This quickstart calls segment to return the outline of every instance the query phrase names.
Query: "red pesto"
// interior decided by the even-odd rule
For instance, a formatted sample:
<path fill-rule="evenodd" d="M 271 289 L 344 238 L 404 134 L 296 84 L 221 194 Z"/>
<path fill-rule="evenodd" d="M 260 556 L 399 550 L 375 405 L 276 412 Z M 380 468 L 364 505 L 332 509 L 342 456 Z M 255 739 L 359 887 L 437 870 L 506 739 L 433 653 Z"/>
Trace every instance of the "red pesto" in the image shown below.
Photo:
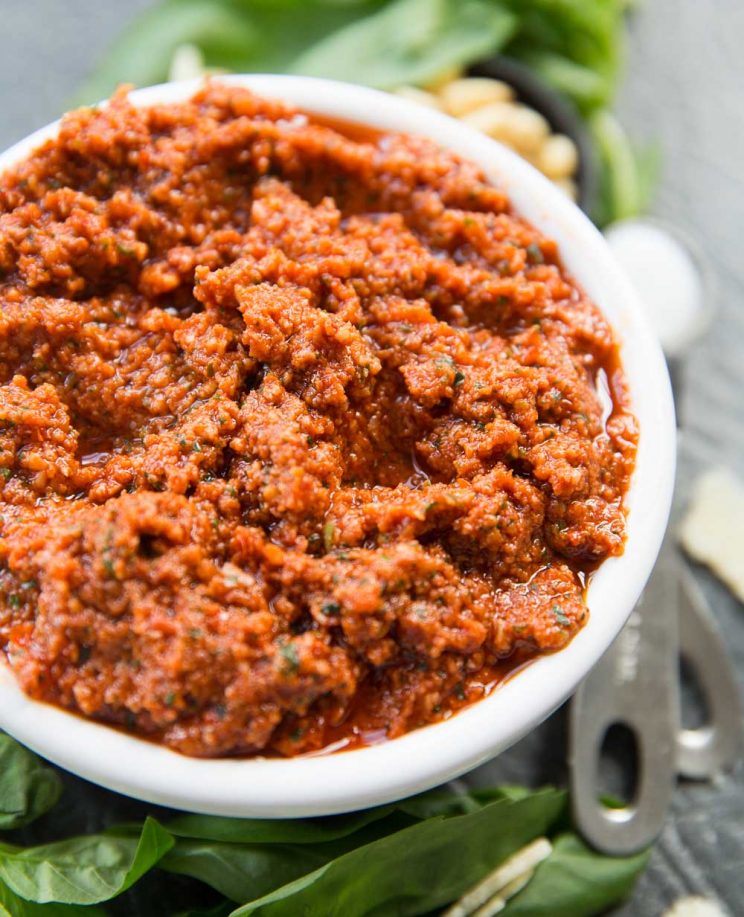
<path fill-rule="evenodd" d="M 333 127 L 241 90 L 213 83 L 186 103 L 136 110 L 121 91 L 105 109 L 78 111 L 64 118 L 59 136 L 0 178 L 0 646 L 28 694 L 198 756 L 307 753 L 337 742 L 348 745 L 394 737 L 475 701 L 526 659 L 564 647 L 585 621 L 584 579 L 606 556 L 623 552 L 625 496 L 637 439 L 613 333 L 603 317 L 562 268 L 557 247 L 511 210 L 507 197 L 472 165 L 420 138 Z"/>

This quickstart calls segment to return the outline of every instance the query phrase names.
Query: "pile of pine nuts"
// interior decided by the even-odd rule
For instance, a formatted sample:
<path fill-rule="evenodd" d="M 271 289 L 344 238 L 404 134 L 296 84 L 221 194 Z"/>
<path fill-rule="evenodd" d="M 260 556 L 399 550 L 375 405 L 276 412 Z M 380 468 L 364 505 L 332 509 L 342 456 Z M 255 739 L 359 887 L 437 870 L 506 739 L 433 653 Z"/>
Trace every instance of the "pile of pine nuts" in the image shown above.
<path fill-rule="evenodd" d="M 551 125 L 540 113 L 516 100 L 514 90 L 507 83 L 491 78 L 457 76 L 428 89 L 405 86 L 395 90 L 397 94 L 431 107 L 439 109 L 505 144 L 530 162 L 574 200 L 577 196 L 576 175 L 579 163 L 579 154 L 575 143 L 567 136 L 551 132 Z"/>

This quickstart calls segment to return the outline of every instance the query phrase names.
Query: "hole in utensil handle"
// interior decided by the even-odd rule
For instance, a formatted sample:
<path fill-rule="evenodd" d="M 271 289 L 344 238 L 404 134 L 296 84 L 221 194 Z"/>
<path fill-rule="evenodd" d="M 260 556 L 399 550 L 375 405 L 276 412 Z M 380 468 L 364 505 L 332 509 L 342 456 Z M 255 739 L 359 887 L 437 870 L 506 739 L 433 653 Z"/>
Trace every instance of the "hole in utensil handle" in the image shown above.
<path fill-rule="evenodd" d="M 609 725 L 602 738 L 599 755 L 597 779 L 597 802 L 616 813 L 631 807 L 635 800 L 639 783 L 639 756 L 635 733 L 625 722 L 618 721 Z"/>
<path fill-rule="evenodd" d="M 676 766 L 680 774 L 691 779 L 710 779 L 731 767 L 740 759 L 744 745 L 742 722 L 744 715 L 737 680 L 727 648 L 705 596 L 687 566 L 681 566 L 679 614 L 679 645 L 681 658 L 682 708 L 681 728 L 677 738 Z"/>
<path fill-rule="evenodd" d="M 643 722 L 633 724 L 628 716 L 619 730 L 617 721 L 582 725 L 577 758 L 573 761 L 571 789 L 575 819 L 587 841 L 598 850 L 611 855 L 628 855 L 643 849 L 653 842 L 663 826 L 672 788 L 673 736 L 655 735 L 653 729 L 645 728 Z M 624 780 L 632 776 L 634 785 L 630 793 L 626 791 L 619 807 L 613 805 L 613 798 L 607 799 L 607 772 L 602 773 L 602 764 L 608 762 L 612 748 L 605 740 L 609 733 L 611 742 L 622 742 L 621 755 L 625 772 Z M 593 742 L 586 730 L 595 733 Z M 615 783 L 618 776 L 615 762 Z M 633 765 L 628 769 L 629 759 Z"/>
<path fill-rule="evenodd" d="M 698 677 L 696 667 L 685 653 L 680 652 L 680 690 L 681 726 L 683 731 L 696 731 L 701 730 L 711 725 L 711 713 L 708 697 Z"/>

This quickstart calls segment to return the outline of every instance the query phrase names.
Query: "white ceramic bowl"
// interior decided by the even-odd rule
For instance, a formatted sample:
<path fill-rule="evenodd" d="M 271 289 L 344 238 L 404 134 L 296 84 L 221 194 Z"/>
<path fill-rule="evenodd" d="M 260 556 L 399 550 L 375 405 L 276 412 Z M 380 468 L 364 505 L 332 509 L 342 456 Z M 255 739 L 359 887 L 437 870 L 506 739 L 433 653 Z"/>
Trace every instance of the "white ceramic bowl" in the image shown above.
<path fill-rule="evenodd" d="M 569 696 L 609 646 L 631 612 L 652 569 L 666 525 L 673 486 L 675 459 L 675 424 L 669 382 L 662 353 L 636 295 L 598 231 L 573 203 L 532 167 L 504 147 L 454 119 L 391 95 L 351 85 L 302 77 L 259 75 L 225 77 L 226 81 L 323 115 L 365 123 L 374 127 L 423 135 L 479 164 L 492 180 L 506 189 L 517 211 L 558 242 L 564 263 L 609 319 L 621 340 L 622 359 L 641 433 L 636 466 L 628 496 L 628 538 L 624 556 L 607 560 L 592 579 L 588 590 L 589 622 L 568 647 L 556 654 L 539 658 L 487 698 L 449 719 L 377 746 L 331 755 L 290 759 L 195 760 L 28 698 L 20 689 L 7 665 L 0 663 L 0 726 L 32 749 L 66 769 L 113 790 L 156 803 L 194 811 L 237 816 L 279 817 L 330 814 L 371 806 L 421 791 L 461 774 L 492 758 L 532 729 Z M 199 86 L 199 80 L 153 87 L 131 94 L 138 106 L 188 99 Z M 58 130 L 55 122 L 0 155 L 0 171 L 19 161 Z"/>

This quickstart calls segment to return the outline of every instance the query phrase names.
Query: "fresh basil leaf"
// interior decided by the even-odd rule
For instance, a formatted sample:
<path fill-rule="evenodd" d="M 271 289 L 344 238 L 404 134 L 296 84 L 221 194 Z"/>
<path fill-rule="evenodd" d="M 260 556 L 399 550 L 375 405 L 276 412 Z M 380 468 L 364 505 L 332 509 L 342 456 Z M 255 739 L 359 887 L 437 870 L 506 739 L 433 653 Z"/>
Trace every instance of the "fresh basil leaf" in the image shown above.
<path fill-rule="evenodd" d="M 58 775 L 35 755 L 6 734 L 0 733 L 0 830 L 9 830 L 27 825 L 50 809 L 58 801 L 62 787 Z"/>
<path fill-rule="evenodd" d="M 238 903 L 257 898 L 267 894 L 273 890 L 315 870 L 326 863 L 329 858 L 311 845 L 286 846 L 274 844 L 262 846 L 180 839 L 159 864 L 160 868 L 169 872 L 192 877 L 206 883 L 231 900 Z"/>
<path fill-rule="evenodd" d="M 168 823 L 167 830 L 172 834 L 179 837 L 235 843 L 253 844 L 274 843 L 288 844 L 321 843 L 342 838 L 388 815 L 394 810 L 394 806 L 383 806 L 346 815 L 312 819 L 282 820 L 238 819 L 215 816 L 185 815 L 177 817 Z"/>
<path fill-rule="evenodd" d="M 522 61 L 554 88 L 568 96 L 583 110 L 590 110 L 606 103 L 611 98 L 614 82 L 605 75 L 586 65 L 580 64 L 563 56 L 548 51 L 534 50 L 523 55 Z"/>
<path fill-rule="evenodd" d="M 502 0 L 518 17 L 518 27 L 514 37 L 505 50 L 505 54 L 519 59 L 534 69 L 557 89 L 570 95 L 583 111 L 588 112 L 611 101 L 623 56 L 625 0 Z"/>
<path fill-rule="evenodd" d="M 462 815 L 482 808 L 482 803 L 468 793 L 456 794 L 444 790 L 436 791 L 437 790 L 404 800 L 399 803 L 400 811 L 419 820 L 424 820 L 432 817 Z"/>
<path fill-rule="evenodd" d="M 530 790 L 524 787 L 505 785 L 497 788 L 480 788 L 464 792 L 457 792 L 450 789 L 436 789 L 401 801 L 395 806 L 399 811 L 422 820 L 437 815 L 452 815 L 465 814 L 476 810 L 492 802 L 505 799 L 520 800 L 532 794 Z"/>
<path fill-rule="evenodd" d="M 196 42 L 203 51 L 207 65 L 225 67 L 236 72 L 251 73 L 260 72 L 281 73 L 290 71 L 296 59 L 315 44 L 341 28 L 380 7 L 380 0 L 355 0 L 348 2 L 335 3 L 323 0 L 284 0 L 277 5 L 268 0 L 236 0 L 261 40 L 251 48 L 244 48 L 236 60 L 230 61 L 215 47 L 205 46 L 204 42 Z"/>
<path fill-rule="evenodd" d="M 208 66 L 243 72 L 292 72 L 331 77 L 392 89 L 402 83 L 426 83 L 455 67 L 464 67 L 498 51 L 523 61 L 559 90 L 570 95 L 585 114 L 609 104 L 616 85 L 623 54 L 625 0 L 364 0 L 166 0 L 136 17 L 77 95 L 77 102 L 91 103 L 107 96 L 120 81 L 149 84 L 165 79 L 176 47 L 188 42 L 199 47 Z"/>
<path fill-rule="evenodd" d="M 500 799 L 468 814 L 449 817 L 437 816 L 351 851 L 317 870 L 235 911 L 233 917 L 295 917 L 298 913 L 308 917 L 365 917 L 395 913 L 399 917 L 424 914 L 457 898 L 503 860 L 537 836 L 544 834 L 564 807 L 565 794 L 545 789 L 520 800 Z"/>
<path fill-rule="evenodd" d="M 189 815 L 178 817 L 168 824 L 168 830 L 177 837 L 175 846 L 159 864 L 162 869 L 199 879 L 237 902 L 256 899 L 356 848 L 408 827 L 418 821 L 435 816 L 451 816 L 475 811 L 496 798 L 505 798 L 506 794 L 499 791 L 483 792 L 480 800 L 475 794 L 435 790 L 399 803 L 347 815 L 315 819 L 272 821 Z"/>
<path fill-rule="evenodd" d="M 592 215 L 595 221 L 602 226 L 614 221 L 635 216 L 644 211 L 650 192 L 650 185 L 648 173 L 640 168 L 640 161 L 626 132 L 615 116 L 606 109 L 595 113 L 588 122 L 603 167 L 596 210 Z"/>
<path fill-rule="evenodd" d="M 120 82 L 131 82 L 141 85 L 159 83 L 166 78 L 171 59 L 176 48 L 185 43 L 196 43 L 203 50 L 207 47 L 221 51 L 224 57 L 236 61 L 261 42 L 261 36 L 241 12 L 223 3 L 206 0 L 167 0 L 138 16 L 110 50 L 96 71 L 81 87 L 75 97 L 75 104 L 91 104 L 107 97 Z"/>
<path fill-rule="evenodd" d="M 638 877 L 648 864 L 649 852 L 623 857 L 610 857 L 599 854 L 589 848 L 575 834 L 564 834 L 555 839 L 552 853 L 537 869 L 533 877 L 523 891 L 512 899 L 501 913 L 505 917 L 591 917 L 624 900 L 630 893 Z"/>
<path fill-rule="evenodd" d="M 229 917 L 234 908 L 233 902 L 228 901 L 223 901 L 210 908 L 184 911 L 178 913 L 173 917 Z"/>
<path fill-rule="evenodd" d="M 104 911 L 96 907 L 82 907 L 73 905 L 57 904 L 39 904 L 27 901 L 18 896 L 5 885 L 0 882 L 0 917 L 105 917 Z"/>
<path fill-rule="evenodd" d="M 97 68 L 76 94 L 74 103 L 90 104 L 108 96 L 120 82 L 132 82 L 138 85 L 148 85 L 166 80 L 173 53 L 183 43 L 195 44 L 202 51 L 207 65 L 239 72 L 282 72 L 288 70 L 293 60 L 311 45 L 379 5 L 375 0 L 336 4 L 315 0 L 237 0 L 233 4 L 223 0 L 166 0 L 136 18 L 109 50 Z"/>
<path fill-rule="evenodd" d="M 147 818 L 138 838 L 116 833 L 83 836 L 36 847 L 22 848 L 0 843 L 0 879 L 16 894 L 27 900 L 43 904 L 50 902 L 85 905 L 107 901 L 129 888 L 154 866 L 173 845 L 173 838 L 155 820 Z"/>
<path fill-rule="evenodd" d="M 166 828 L 176 836 L 176 844 L 160 863 L 161 869 L 199 879 L 237 902 L 258 898 L 272 890 L 314 870 L 353 849 L 410 826 L 418 819 L 398 811 L 398 806 L 389 805 L 346 815 L 322 818 L 278 821 L 224 818 L 208 816 L 185 815 L 174 819 Z"/>
<path fill-rule="evenodd" d="M 515 23 L 514 17 L 497 4 L 483 0 L 395 0 L 378 12 L 354 22 L 317 43 L 293 62 L 291 69 L 294 73 L 340 79 L 387 89 L 406 84 L 424 84 L 437 78 L 450 69 L 460 67 L 499 50 L 511 36 Z"/>

